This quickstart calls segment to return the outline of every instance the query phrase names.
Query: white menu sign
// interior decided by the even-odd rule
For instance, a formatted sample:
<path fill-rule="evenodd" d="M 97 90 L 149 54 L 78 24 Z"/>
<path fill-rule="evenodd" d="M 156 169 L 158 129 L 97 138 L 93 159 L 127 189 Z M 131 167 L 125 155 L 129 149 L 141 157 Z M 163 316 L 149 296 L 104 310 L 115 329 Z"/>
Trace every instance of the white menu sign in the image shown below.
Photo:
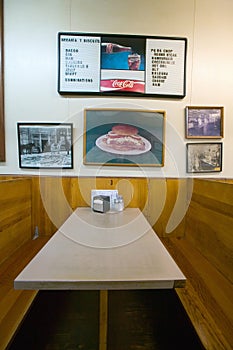
<path fill-rule="evenodd" d="M 73 92 L 77 91 L 84 92 L 98 92 L 100 83 L 100 37 L 99 37 L 68 35 L 61 35 L 60 40 L 60 90 L 67 92 Z"/>
<path fill-rule="evenodd" d="M 184 72 L 185 47 L 185 43 L 184 41 L 164 39 L 147 39 L 146 43 L 146 93 L 151 94 L 160 94 L 161 92 L 166 95 L 168 94 L 177 95 L 182 95 L 184 87 L 184 78 L 185 70 Z"/>

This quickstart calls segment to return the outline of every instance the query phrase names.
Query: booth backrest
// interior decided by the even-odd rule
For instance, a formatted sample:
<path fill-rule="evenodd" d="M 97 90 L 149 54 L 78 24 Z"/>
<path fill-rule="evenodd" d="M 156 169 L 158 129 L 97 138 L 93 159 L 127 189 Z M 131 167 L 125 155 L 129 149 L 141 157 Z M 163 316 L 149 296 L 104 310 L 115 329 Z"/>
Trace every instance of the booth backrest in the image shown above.
<path fill-rule="evenodd" d="M 163 241 L 169 251 L 187 278 L 186 288 L 177 289 L 177 293 L 199 336 L 205 348 L 209 350 L 215 349 L 228 350 L 232 350 L 233 320 L 233 244 L 233 185 L 232 181 L 227 181 L 203 179 L 195 179 L 190 204 L 185 219 L 185 233 L 183 238 L 164 238 Z"/>
<path fill-rule="evenodd" d="M 32 210 L 31 187 L 31 179 L 23 179 L 1 180 L 0 183 L 0 206 L 1 210 L 0 229 L 0 264 L 10 256 L 22 245 L 28 240 L 30 240 L 32 236 L 32 227 L 31 223 L 32 217 Z"/>
<path fill-rule="evenodd" d="M 233 283 L 233 184 L 230 180 L 225 182 L 217 181 L 205 180 L 195 179 L 192 198 L 186 217 L 185 238 L 218 270 L 228 279 Z"/>

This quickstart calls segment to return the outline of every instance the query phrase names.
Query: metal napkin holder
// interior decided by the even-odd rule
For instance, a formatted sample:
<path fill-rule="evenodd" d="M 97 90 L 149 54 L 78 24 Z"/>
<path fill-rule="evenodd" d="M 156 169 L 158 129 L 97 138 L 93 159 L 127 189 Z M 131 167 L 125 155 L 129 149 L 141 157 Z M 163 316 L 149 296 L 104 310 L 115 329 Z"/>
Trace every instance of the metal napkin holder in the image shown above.
<path fill-rule="evenodd" d="M 94 212 L 105 213 L 110 210 L 110 196 L 100 195 L 96 196 L 94 196 L 92 200 L 92 209 Z"/>

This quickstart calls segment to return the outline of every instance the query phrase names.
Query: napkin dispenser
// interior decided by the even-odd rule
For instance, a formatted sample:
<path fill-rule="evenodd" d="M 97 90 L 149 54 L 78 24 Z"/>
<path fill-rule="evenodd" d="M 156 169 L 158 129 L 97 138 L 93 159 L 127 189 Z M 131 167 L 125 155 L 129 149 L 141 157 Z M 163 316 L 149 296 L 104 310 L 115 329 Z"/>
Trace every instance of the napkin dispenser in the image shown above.
<path fill-rule="evenodd" d="M 101 195 L 97 195 L 92 198 L 92 210 L 96 212 L 104 213 L 110 210 L 110 196 Z"/>

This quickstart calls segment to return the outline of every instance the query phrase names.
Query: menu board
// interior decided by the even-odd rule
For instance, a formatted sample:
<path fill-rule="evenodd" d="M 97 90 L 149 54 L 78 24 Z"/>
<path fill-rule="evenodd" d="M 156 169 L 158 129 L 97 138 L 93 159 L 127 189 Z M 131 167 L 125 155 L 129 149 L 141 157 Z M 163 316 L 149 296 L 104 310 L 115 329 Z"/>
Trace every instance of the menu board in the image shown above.
<path fill-rule="evenodd" d="M 157 37 L 151 37 L 128 35 L 96 34 L 70 33 L 58 33 L 58 92 L 61 94 L 104 95 L 119 96 L 151 96 L 171 97 L 182 98 L 185 96 L 186 62 L 187 38 Z"/>

